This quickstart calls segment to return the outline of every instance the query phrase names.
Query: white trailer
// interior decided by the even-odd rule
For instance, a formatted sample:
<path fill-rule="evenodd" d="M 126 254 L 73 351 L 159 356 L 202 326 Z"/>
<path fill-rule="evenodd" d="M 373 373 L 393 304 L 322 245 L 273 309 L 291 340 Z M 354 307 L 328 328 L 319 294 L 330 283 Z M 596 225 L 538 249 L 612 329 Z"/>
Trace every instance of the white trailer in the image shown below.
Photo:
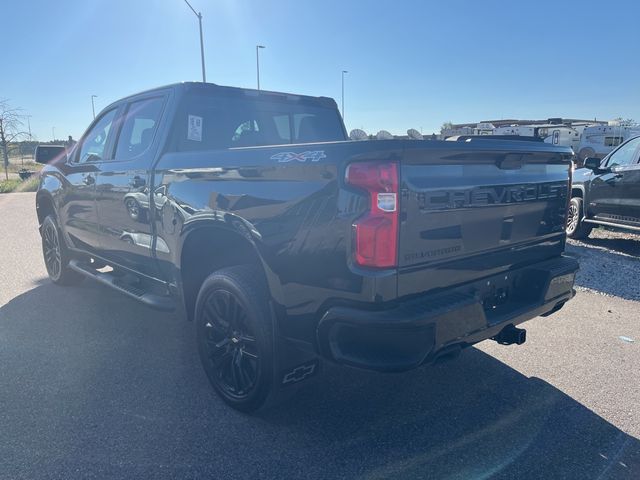
<path fill-rule="evenodd" d="M 583 131 L 580 143 L 577 151 L 579 160 L 582 162 L 589 157 L 594 157 L 603 158 L 612 150 L 623 142 L 632 137 L 640 135 L 640 126 L 625 126 L 612 124 L 610 125 L 603 125 L 586 127 Z"/>

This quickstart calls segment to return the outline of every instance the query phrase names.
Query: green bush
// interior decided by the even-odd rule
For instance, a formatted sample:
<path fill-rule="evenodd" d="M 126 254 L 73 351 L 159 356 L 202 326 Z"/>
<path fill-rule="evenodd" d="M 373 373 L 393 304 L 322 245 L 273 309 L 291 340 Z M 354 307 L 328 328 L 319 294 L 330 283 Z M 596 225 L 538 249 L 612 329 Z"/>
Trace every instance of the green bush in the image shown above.
<path fill-rule="evenodd" d="M 39 182 L 39 177 L 36 175 L 24 181 L 17 179 L 12 179 L 0 181 L 0 193 L 23 192 L 32 192 L 37 190 Z"/>

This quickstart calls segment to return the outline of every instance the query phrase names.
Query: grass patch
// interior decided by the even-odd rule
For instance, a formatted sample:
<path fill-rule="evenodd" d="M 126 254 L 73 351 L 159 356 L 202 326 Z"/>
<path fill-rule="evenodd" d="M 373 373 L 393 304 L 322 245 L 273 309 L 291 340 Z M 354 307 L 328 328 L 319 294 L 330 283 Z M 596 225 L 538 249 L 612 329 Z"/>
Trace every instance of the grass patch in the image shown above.
<path fill-rule="evenodd" d="M 24 181 L 18 179 L 14 179 L 4 180 L 0 181 L 0 193 L 25 192 L 33 192 L 37 190 L 39 183 L 39 177 L 36 175 Z"/>
<path fill-rule="evenodd" d="M 43 165 L 34 162 L 29 160 L 24 160 L 24 166 L 19 159 L 11 158 L 8 167 L 8 173 L 17 173 L 24 168 L 24 169 L 38 172 L 42 169 Z M 1 171 L 4 172 L 4 169 L 2 165 Z"/>

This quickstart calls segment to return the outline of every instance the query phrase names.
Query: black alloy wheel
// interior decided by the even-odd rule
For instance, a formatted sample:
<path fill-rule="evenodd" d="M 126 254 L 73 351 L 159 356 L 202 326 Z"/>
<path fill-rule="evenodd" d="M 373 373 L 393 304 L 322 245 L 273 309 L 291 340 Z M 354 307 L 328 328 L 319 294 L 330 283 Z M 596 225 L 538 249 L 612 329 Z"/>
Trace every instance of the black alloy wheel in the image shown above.
<path fill-rule="evenodd" d="M 43 257 L 49 278 L 56 284 L 65 285 L 70 285 L 79 283 L 84 277 L 80 274 L 70 269 L 68 265 L 71 258 L 62 238 L 54 215 L 48 215 L 44 220 L 41 229 Z"/>
<path fill-rule="evenodd" d="M 44 222 L 42 230 L 42 242 L 44 261 L 49 275 L 53 280 L 60 276 L 62 269 L 62 262 L 60 244 L 57 229 L 53 222 Z"/>
<path fill-rule="evenodd" d="M 265 401 L 271 390 L 273 371 L 273 353 L 271 316 L 265 286 L 260 273 L 250 266 L 242 265 L 225 268 L 213 273 L 204 281 L 196 302 L 196 331 L 199 354 L 204 369 L 213 387 L 226 403 L 239 410 L 247 412 L 259 408 Z"/>
<path fill-rule="evenodd" d="M 245 398 L 256 385 L 260 367 L 260 358 L 255 337 L 247 322 L 247 313 L 239 301 L 231 292 L 224 290 L 215 290 L 207 297 L 204 307 L 203 316 L 204 326 L 206 330 L 205 339 L 208 357 L 212 363 L 213 368 L 217 370 L 217 384 L 229 395 L 236 398 Z"/>

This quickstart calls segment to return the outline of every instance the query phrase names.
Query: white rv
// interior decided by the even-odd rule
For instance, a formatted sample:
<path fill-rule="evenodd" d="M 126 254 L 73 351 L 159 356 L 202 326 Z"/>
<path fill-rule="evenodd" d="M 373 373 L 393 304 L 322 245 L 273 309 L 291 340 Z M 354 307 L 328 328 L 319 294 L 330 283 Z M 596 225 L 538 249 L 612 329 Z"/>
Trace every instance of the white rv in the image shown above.
<path fill-rule="evenodd" d="M 580 141 L 580 133 L 575 128 L 564 125 L 551 124 L 549 125 L 540 125 L 537 129 L 537 136 L 543 139 L 545 143 L 548 143 L 556 145 L 568 146 L 572 148 L 575 153 L 577 151 Z"/>
<path fill-rule="evenodd" d="M 522 136 L 531 137 L 535 136 L 535 130 L 533 126 L 521 125 L 517 125 L 505 125 L 495 128 L 493 132 L 494 135 L 507 135 Z"/>
<path fill-rule="evenodd" d="M 595 157 L 602 158 L 608 154 L 611 150 L 619 145 L 623 142 L 632 137 L 640 135 L 640 126 L 623 126 L 610 121 L 610 125 L 591 126 L 584 129 L 582 133 L 582 137 L 577 150 L 578 158 L 582 161 L 589 157 Z"/>
<path fill-rule="evenodd" d="M 541 138 L 545 143 L 573 147 L 574 153 L 577 149 L 580 141 L 580 134 L 576 128 L 565 125 L 561 123 L 549 124 L 516 125 L 518 124 L 497 127 L 494 131 L 494 135 L 511 135 Z"/>

